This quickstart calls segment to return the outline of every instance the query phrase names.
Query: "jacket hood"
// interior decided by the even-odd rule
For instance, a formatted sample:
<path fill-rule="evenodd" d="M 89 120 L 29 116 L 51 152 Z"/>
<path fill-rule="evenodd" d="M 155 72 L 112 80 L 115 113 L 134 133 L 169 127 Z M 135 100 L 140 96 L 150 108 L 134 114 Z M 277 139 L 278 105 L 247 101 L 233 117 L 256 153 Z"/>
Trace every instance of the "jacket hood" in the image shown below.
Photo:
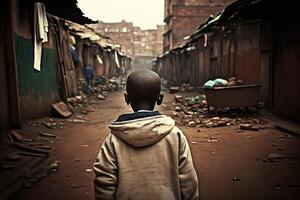
<path fill-rule="evenodd" d="M 114 122 L 108 127 L 111 129 L 111 133 L 125 142 L 130 145 L 136 147 L 142 147 L 149 146 L 154 144 L 171 132 L 175 125 L 175 123 L 173 119 L 167 116 L 163 115 L 159 115 L 157 116 L 147 117 L 131 120 L 118 122 Z"/>

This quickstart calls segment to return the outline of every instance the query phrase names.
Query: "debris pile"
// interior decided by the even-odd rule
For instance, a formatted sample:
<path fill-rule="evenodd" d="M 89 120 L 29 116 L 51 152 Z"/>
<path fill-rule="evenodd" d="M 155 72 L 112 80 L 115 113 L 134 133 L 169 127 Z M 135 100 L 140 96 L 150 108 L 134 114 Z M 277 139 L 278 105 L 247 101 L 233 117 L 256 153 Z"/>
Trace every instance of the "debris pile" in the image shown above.
<path fill-rule="evenodd" d="M 190 92 L 194 91 L 195 88 L 188 83 L 184 83 L 180 86 L 172 86 L 169 88 L 169 92 L 171 93 L 184 92 Z"/>
<path fill-rule="evenodd" d="M 207 104 L 206 100 L 205 95 L 201 95 L 192 97 L 184 97 L 180 95 L 174 95 L 174 102 L 172 108 L 174 110 L 173 115 L 176 120 L 177 124 L 182 126 L 197 127 L 204 127 L 208 128 L 226 126 L 240 126 L 240 130 L 250 130 L 257 131 L 265 128 L 267 123 L 266 121 L 255 116 L 255 117 L 250 116 L 249 113 L 244 114 L 234 112 L 230 112 L 226 114 L 218 116 L 214 116 L 207 112 Z"/>
<path fill-rule="evenodd" d="M 235 78 L 237 77 L 232 77 L 227 80 L 220 78 L 218 78 L 214 80 L 209 80 L 202 86 L 206 88 L 221 87 L 226 87 L 242 85 L 245 83 L 240 79 Z"/>

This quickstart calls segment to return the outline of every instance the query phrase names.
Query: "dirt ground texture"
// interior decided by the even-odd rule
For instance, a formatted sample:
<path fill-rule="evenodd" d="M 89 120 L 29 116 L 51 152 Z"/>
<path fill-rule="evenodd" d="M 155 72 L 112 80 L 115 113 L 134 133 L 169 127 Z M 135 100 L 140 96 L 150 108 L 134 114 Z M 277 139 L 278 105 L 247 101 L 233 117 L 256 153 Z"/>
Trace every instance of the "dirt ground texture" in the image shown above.
<path fill-rule="evenodd" d="M 277 130 L 269 122 L 268 129 L 257 131 L 248 131 L 238 132 L 236 126 L 229 126 L 213 128 L 203 128 L 181 127 L 188 139 L 191 147 L 195 166 L 200 184 L 200 199 L 208 200 L 221 199 L 300 199 L 300 138 Z M 91 169 L 102 142 L 109 131 L 107 127 L 119 114 L 132 111 L 125 103 L 121 92 L 110 93 L 106 101 L 98 101 L 93 106 L 95 110 L 84 116 L 86 123 L 75 123 L 64 120 L 64 127 L 60 129 L 48 129 L 43 126 L 43 130 L 57 135 L 57 138 L 50 141 L 53 147 L 48 158 L 39 159 L 28 156 L 22 157 L 19 165 L 13 170 L 1 171 L 0 194 L 10 198 L 23 200 L 28 199 L 32 200 L 39 199 L 47 200 L 60 199 L 94 199 L 93 182 L 94 174 Z M 56 171 L 50 174 L 30 186 L 19 180 L 26 180 L 24 170 L 32 170 L 38 166 L 47 166 L 55 161 L 59 164 Z M 40 127 L 33 127 L 31 122 L 26 122 L 23 132 L 28 134 L 36 131 Z M 164 105 L 173 104 L 173 95 L 165 93 Z M 171 110 L 165 110 L 162 106 L 157 109 L 164 114 L 172 114 Z M 2 142 L 1 146 L 5 146 L 6 142 Z M 9 182 L 9 188 L 4 187 Z M 267 159 L 271 156 L 276 159 Z"/>

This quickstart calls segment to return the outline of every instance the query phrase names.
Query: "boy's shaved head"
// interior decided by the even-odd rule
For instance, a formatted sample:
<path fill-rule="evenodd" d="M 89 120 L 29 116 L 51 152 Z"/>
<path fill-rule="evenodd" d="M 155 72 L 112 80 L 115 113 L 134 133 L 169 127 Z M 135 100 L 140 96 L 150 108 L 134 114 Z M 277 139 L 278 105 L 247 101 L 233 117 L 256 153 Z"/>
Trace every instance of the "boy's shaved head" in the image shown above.
<path fill-rule="evenodd" d="M 127 81 L 126 87 L 127 97 L 125 96 L 127 104 L 128 103 L 130 103 L 134 111 L 145 109 L 148 110 L 150 109 L 153 110 L 156 102 L 159 100 L 160 96 L 161 87 L 161 83 L 160 78 L 158 74 L 152 71 L 148 70 L 144 70 L 142 71 L 137 71 L 132 73 L 128 76 Z"/>

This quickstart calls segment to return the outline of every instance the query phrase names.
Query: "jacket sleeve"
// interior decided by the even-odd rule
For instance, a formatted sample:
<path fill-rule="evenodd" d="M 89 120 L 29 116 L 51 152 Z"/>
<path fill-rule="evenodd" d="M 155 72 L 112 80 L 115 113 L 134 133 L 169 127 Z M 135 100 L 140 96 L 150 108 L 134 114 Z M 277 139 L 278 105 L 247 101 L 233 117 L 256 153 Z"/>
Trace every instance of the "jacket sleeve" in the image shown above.
<path fill-rule="evenodd" d="M 115 195 L 117 186 L 117 173 L 118 169 L 116 157 L 114 149 L 111 141 L 112 137 L 111 133 L 105 140 L 99 152 L 95 163 L 94 164 L 94 168 L 95 178 L 94 183 L 95 195 L 95 199 L 100 200 L 108 200 L 115 199 Z"/>
<path fill-rule="evenodd" d="M 196 172 L 194 167 L 191 153 L 189 145 L 187 140 L 185 136 L 181 133 L 179 133 L 179 177 L 181 192 L 181 198 L 184 200 L 192 200 L 199 199 L 199 190 L 198 186 L 199 186 Z"/>

